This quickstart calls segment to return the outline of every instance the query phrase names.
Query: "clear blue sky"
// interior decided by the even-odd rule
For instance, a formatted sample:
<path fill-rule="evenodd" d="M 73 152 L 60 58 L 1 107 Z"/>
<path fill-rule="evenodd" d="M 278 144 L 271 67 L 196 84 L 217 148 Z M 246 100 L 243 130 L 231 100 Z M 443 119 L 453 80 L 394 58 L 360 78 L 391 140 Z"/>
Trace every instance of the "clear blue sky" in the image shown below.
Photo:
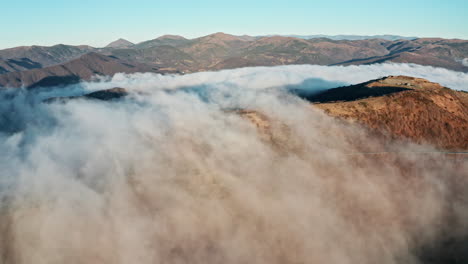
<path fill-rule="evenodd" d="M 357 34 L 361 35 L 392 34 L 407 36 L 458 38 L 468 39 L 468 0 L 297 0 L 238 0 L 234 1 L 214 0 L 132 0 L 0 0 L 0 48 L 4 48 L 22 45 L 85 44 L 96 46 L 102 46 L 120 37 L 136 42 L 151 39 L 164 34 L 176 34 L 188 37 L 195 37 L 221 31 L 233 34 L 263 35 L 268 34 Z"/>

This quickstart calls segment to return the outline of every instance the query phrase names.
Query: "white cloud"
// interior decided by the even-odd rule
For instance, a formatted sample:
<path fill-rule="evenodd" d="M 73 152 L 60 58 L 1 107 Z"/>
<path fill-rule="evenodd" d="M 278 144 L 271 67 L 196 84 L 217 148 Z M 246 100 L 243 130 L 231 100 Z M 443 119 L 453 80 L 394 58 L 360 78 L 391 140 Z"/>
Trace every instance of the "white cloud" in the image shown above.
<path fill-rule="evenodd" d="M 461 61 L 463 65 L 468 67 L 468 58 L 465 58 L 462 60 Z"/>
<path fill-rule="evenodd" d="M 136 89 L 164 89 L 198 85 L 220 85 L 234 87 L 242 87 L 255 89 L 259 89 L 292 84 L 298 84 L 308 79 L 320 79 L 328 82 L 354 84 L 391 75 L 405 75 L 415 77 L 425 78 L 431 81 L 439 83 L 447 87 L 459 90 L 468 90 L 468 73 L 451 71 L 446 69 L 412 64 L 405 64 L 387 63 L 385 64 L 362 65 L 356 66 L 334 66 L 300 65 L 269 67 L 259 67 L 245 68 L 230 70 L 225 70 L 218 72 L 206 72 L 183 75 L 161 75 L 148 73 L 127 75 L 123 74 L 118 74 L 107 82 L 97 85 L 94 82 L 85 86 L 89 89 L 100 89 L 104 87 L 120 86 L 129 87 Z"/>
<path fill-rule="evenodd" d="M 311 79 L 320 81 L 307 83 L 309 89 L 321 89 L 325 86 L 340 83 L 355 83 L 391 74 L 402 74 L 424 77 L 458 89 L 466 84 L 466 74 L 422 66 L 390 64 L 385 65 L 342 67 L 296 66 L 250 68 L 179 76 L 150 74 L 118 75 L 109 80 L 60 89 L 60 95 L 119 86 L 145 94 L 135 93 L 120 102 L 104 102 L 76 100 L 65 103 L 40 104 L 35 98 L 56 95 L 58 91 L 30 92 L 17 90 L 0 93 L 0 176 L 1 226 L 0 252 L 11 259 L 29 263 L 136 263 L 230 263 L 249 262 L 262 263 L 325 262 L 333 264 L 350 263 L 394 263 L 414 257 L 412 249 L 436 236 L 444 219 L 448 202 L 454 211 L 453 219 L 466 219 L 459 216 L 468 209 L 463 201 L 453 200 L 451 186 L 467 184 L 461 174 L 467 167 L 438 156 L 404 154 L 386 159 L 370 156 L 350 155 L 357 152 L 375 152 L 384 149 L 399 152 L 427 149 L 431 147 L 395 143 L 387 145 L 357 126 L 343 124 L 310 107 L 305 102 L 276 90 L 265 88 L 299 84 Z M 229 109 L 244 108 L 260 111 L 270 118 L 270 134 L 259 136 L 256 126 Z"/>

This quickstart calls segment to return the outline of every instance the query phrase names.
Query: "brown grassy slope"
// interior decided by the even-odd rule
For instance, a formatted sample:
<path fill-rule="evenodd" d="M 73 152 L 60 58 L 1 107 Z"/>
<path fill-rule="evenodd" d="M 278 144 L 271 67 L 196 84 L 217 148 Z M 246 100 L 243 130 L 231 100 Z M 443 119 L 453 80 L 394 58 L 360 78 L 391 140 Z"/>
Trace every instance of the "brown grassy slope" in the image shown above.
<path fill-rule="evenodd" d="M 365 88 L 391 87 L 408 89 L 381 96 L 362 98 L 351 101 L 339 101 L 338 96 L 336 102 L 318 103 L 313 105 L 323 110 L 329 115 L 347 120 L 364 124 L 372 129 L 382 132 L 396 138 L 406 138 L 419 143 L 428 143 L 443 149 L 468 150 L 468 93 L 449 89 L 423 79 L 401 76 L 392 76 L 375 81 L 362 84 Z"/>

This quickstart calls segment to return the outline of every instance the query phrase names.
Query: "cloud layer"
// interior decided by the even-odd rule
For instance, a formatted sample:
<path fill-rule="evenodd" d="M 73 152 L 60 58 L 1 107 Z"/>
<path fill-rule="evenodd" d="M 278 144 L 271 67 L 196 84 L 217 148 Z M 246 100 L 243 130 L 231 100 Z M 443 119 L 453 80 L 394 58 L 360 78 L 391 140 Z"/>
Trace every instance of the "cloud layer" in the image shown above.
<path fill-rule="evenodd" d="M 144 89 L 148 88 L 153 89 L 169 89 L 186 86 L 207 85 L 215 85 L 237 87 L 237 86 L 255 89 L 262 89 L 281 86 L 300 84 L 308 79 L 318 79 L 331 84 L 327 85 L 317 85 L 312 88 L 319 89 L 333 88 L 337 85 L 350 84 L 355 84 L 391 75 L 404 75 L 428 79 L 429 81 L 436 82 L 453 89 L 468 91 L 468 73 L 452 71 L 446 69 L 412 64 L 405 64 L 388 63 L 382 64 L 351 66 L 334 66 L 300 65 L 269 67 L 262 67 L 244 68 L 232 70 L 225 70 L 218 72 L 204 72 L 180 76 L 176 75 L 141 74 L 125 75 L 119 74 L 114 77 L 99 85 L 92 83 L 85 86 L 89 89 L 101 89 L 105 87 L 120 86 L 130 86 L 139 89 Z"/>
<path fill-rule="evenodd" d="M 271 263 L 417 263 L 421 248 L 440 238 L 441 234 L 462 233 L 466 228 L 467 164 L 439 154 L 416 154 L 432 147 L 381 141 L 361 127 L 342 123 L 329 117 L 281 89 L 266 89 L 296 85 L 313 91 L 332 87 L 337 84 L 354 83 L 391 74 L 404 74 L 422 77 L 456 88 L 466 86 L 466 75 L 427 67 L 391 64 L 387 65 L 347 67 L 293 66 L 266 68 L 254 68 L 176 76 L 165 76 L 149 74 L 119 75 L 109 79 L 62 88 L 32 91 L 14 90 L 1 92 L 0 149 L 3 156 L 0 160 L 1 239 L 0 248 L 3 263 Z M 72 95 L 116 86 L 125 87 L 132 93 L 123 100 L 112 102 L 81 100 L 44 104 L 39 101 L 52 96 Z M 248 109 L 262 114 L 247 117 L 239 114 L 237 109 Z M 363 155 L 383 150 L 391 152 L 387 155 Z M 252 121 L 266 122 L 264 131 Z"/>

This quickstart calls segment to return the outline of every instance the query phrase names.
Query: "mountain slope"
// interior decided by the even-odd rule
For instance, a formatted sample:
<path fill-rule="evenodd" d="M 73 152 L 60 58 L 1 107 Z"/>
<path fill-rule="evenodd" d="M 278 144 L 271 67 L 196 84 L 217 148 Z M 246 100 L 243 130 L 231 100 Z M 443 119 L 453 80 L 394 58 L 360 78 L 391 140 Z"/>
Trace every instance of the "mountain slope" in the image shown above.
<path fill-rule="evenodd" d="M 41 86 L 48 86 L 63 85 L 76 82 L 80 80 L 88 80 L 95 75 L 102 75 L 111 76 L 117 73 L 154 72 L 160 72 L 157 68 L 153 68 L 143 64 L 131 64 L 125 61 L 92 52 L 77 59 L 71 61 L 64 64 L 52 66 L 45 68 L 19 72 L 13 72 L 0 75 L 0 86 L 7 87 L 20 87 L 22 86 L 30 88 Z"/>
<path fill-rule="evenodd" d="M 323 110 L 329 115 L 349 121 L 362 123 L 374 130 L 396 138 L 406 138 L 419 143 L 429 143 L 443 149 L 468 150 L 468 93 L 449 89 L 423 79 L 403 76 L 392 76 L 385 78 L 351 86 L 332 89 L 308 98 L 311 102 L 320 102 L 313 105 Z"/>

